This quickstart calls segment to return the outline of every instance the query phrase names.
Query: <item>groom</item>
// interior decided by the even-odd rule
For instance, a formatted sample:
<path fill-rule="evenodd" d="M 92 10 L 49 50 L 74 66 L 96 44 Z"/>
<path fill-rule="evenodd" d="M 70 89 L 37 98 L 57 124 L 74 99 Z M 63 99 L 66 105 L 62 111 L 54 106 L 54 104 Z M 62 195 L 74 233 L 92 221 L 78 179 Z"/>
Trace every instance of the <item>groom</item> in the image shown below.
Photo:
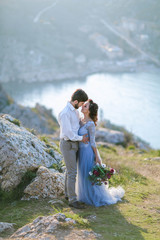
<path fill-rule="evenodd" d="M 79 124 L 80 120 L 79 113 L 77 109 L 83 105 L 88 99 L 88 97 L 86 93 L 81 89 L 77 89 L 72 95 L 71 97 L 71 101 L 68 102 L 64 109 L 60 112 L 58 117 L 58 121 L 60 125 L 60 148 L 63 155 L 66 167 L 65 189 L 65 198 L 69 200 L 69 206 L 80 209 L 84 207 L 77 201 L 77 197 L 75 191 L 75 187 L 77 171 L 77 162 L 78 142 L 81 141 L 87 143 L 89 138 L 85 135 L 81 136 L 78 135 L 78 131 L 80 126 Z"/>

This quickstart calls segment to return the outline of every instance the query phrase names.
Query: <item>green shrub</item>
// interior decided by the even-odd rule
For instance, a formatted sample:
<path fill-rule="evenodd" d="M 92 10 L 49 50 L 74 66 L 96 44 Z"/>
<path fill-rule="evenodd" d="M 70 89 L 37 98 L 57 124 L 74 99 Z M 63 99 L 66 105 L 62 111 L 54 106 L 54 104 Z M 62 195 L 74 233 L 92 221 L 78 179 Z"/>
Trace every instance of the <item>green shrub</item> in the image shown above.
<path fill-rule="evenodd" d="M 18 126 L 22 125 L 21 124 L 21 122 L 17 119 L 11 120 L 7 119 L 12 123 L 13 123 Z"/>
<path fill-rule="evenodd" d="M 47 137 L 45 136 L 40 136 L 40 140 L 46 142 L 44 143 L 49 144 L 49 141 Z"/>
<path fill-rule="evenodd" d="M 128 150 L 135 150 L 137 148 L 133 145 L 129 145 L 128 148 Z"/>
<path fill-rule="evenodd" d="M 26 127 L 27 131 L 28 131 L 34 135 L 38 135 L 36 133 L 36 130 L 32 128 L 33 129 L 27 128 Z"/>

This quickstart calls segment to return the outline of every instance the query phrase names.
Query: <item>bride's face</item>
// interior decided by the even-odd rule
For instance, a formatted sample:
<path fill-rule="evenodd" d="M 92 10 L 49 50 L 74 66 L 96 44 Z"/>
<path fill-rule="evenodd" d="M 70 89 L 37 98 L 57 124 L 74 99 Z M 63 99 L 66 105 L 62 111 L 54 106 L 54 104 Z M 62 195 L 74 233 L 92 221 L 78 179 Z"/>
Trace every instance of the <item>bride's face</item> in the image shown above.
<path fill-rule="evenodd" d="M 84 114 L 88 114 L 89 112 L 89 102 L 87 102 L 83 104 L 82 107 L 81 112 Z"/>

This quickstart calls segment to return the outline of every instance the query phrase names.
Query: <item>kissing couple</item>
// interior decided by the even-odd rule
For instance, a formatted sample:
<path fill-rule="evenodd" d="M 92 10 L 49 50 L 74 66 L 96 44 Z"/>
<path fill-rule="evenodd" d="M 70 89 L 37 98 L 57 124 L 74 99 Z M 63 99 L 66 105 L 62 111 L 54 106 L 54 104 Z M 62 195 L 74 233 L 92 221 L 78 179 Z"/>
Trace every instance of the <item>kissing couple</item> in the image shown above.
<path fill-rule="evenodd" d="M 124 195 L 124 189 L 120 186 L 116 188 L 109 188 L 104 184 L 100 186 L 96 185 L 92 185 L 90 180 L 88 179 L 89 173 L 92 169 L 95 164 L 102 164 L 100 156 L 96 146 L 95 138 L 95 134 L 98 117 L 98 106 L 93 100 L 89 99 L 86 93 L 81 89 L 77 89 L 72 95 L 70 100 L 62 111 L 58 114 L 58 121 L 60 125 L 60 149 L 63 155 L 66 167 L 65 186 L 65 197 L 69 202 L 69 206 L 72 207 L 81 209 L 85 208 L 84 204 L 95 206 L 97 207 L 105 205 L 114 204 L 121 200 Z M 78 109 L 80 107 L 83 114 L 83 118 L 81 118 Z"/>

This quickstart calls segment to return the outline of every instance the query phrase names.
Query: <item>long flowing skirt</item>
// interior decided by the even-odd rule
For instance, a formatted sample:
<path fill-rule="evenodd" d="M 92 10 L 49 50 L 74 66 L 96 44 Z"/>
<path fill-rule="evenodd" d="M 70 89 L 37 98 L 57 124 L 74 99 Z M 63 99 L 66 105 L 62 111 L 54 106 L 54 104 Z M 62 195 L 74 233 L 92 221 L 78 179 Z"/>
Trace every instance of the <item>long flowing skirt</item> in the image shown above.
<path fill-rule="evenodd" d="M 124 195 L 125 192 L 123 188 L 119 186 L 120 187 L 114 188 L 115 187 L 110 188 L 109 189 L 107 185 L 102 185 L 100 186 L 96 185 L 92 185 L 89 179 L 88 180 L 89 173 L 93 167 L 95 163 L 95 155 L 92 148 L 90 144 L 88 144 L 81 147 L 79 148 L 78 169 L 77 182 L 76 186 L 77 196 L 78 201 L 81 201 L 89 205 L 92 205 L 98 207 L 100 206 L 114 204 L 118 202 L 116 201 L 121 201 L 121 199 Z"/>

